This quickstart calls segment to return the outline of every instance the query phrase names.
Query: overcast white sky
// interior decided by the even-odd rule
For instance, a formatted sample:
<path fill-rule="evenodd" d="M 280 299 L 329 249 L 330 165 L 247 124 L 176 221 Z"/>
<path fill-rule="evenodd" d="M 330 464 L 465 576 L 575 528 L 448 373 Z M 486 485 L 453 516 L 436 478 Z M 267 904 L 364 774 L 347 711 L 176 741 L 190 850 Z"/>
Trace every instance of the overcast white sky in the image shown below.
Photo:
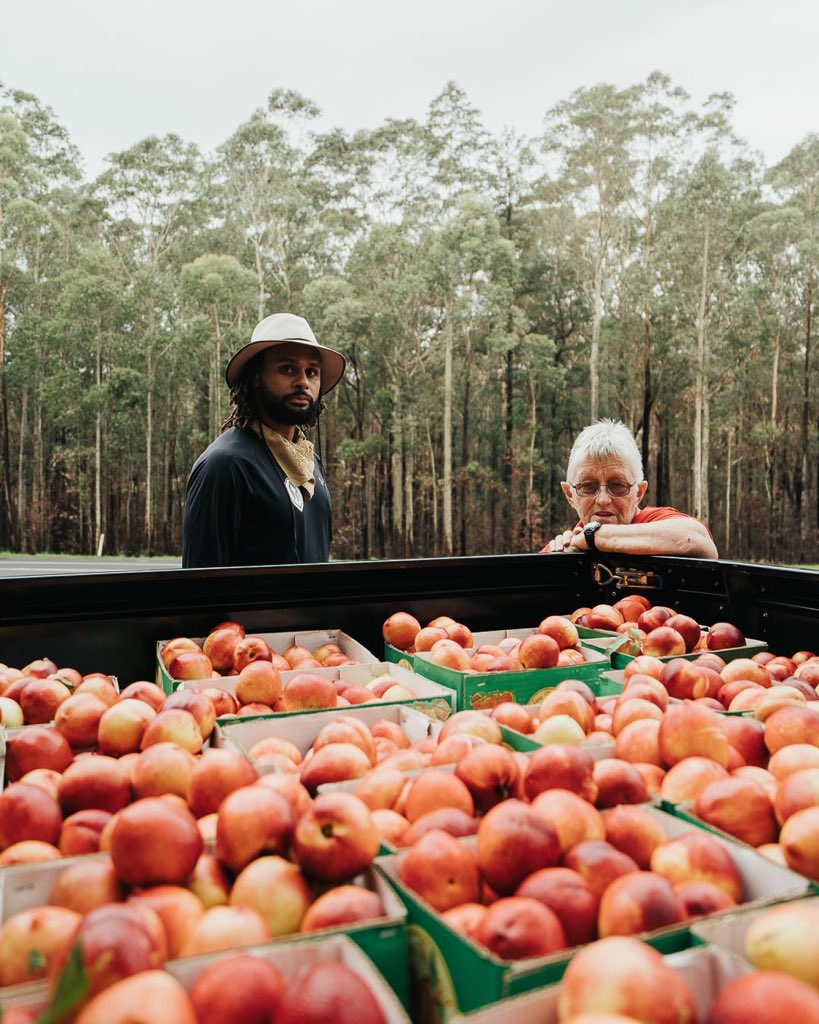
<path fill-rule="evenodd" d="M 607 81 L 623 87 L 640 81 L 654 69 L 662 70 L 700 102 L 711 92 L 727 90 L 736 95 L 735 128 L 772 165 L 810 131 L 819 131 L 819 70 L 815 53 L 819 34 L 818 0 L 411 0 L 219 0 L 0 0 L 0 82 L 32 92 L 55 110 L 82 154 L 89 177 L 102 171 L 106 153 L 125 149 L 147 135 L 176 132 L 209 153 L 278 87 L 293 88 L 316 102 L 324 112 L 320 127 L 373 128 L 388 117 L 422 117 L 430 101 L 451 78 L 465 90 L 492 131 L 507 125 L 529 135 L 540 131 L 545 110 L 577 88 Z"/>

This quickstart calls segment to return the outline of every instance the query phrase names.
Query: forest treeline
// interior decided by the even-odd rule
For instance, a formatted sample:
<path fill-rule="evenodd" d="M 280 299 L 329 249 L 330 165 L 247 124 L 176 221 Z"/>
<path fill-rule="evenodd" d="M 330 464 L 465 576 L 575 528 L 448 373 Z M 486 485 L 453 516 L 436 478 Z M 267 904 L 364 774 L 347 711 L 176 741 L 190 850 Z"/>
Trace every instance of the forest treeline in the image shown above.
<path fill-rule="evenodd" d="M 262 316 L 285 309 L 307 316 L 321 342 L 347 353 L 347 380 L 329 397 L 320 440 L 334 501 L 334 557 L 361 558 L 534 551 L 572 519 L 558 487 L 575 432 L 599 415 L 621 418 L 634 429 L 644 457 L 649 504 L 672 504 L 706 519 L 723 556 L 780 561 L 819 561 L 816 375 L 812 350 L 818 257 L 819 135 L 809 134 L 772 168 L 734 135 L 730 94 L 714 95 L 701 107 L 661 72 L 627 89 L 601 84 L 578 90 L 545 113 L 540 137 L 489 133 L 468 97 L 454 82 L 446 85 L 420 120 L 389 120 L 371 131 L 316 130 L 319 109 L 298 93 L 278 89 L 212 154 L 174 135 L 147 138 L 107 158 L 105 172 L 86 181 L 79 154 L 56 114 L 31 95 L 0 85 L 0 550 L 94 552 L 103 533 L 106 553 L 177 553 L 187 472 L 228 412 L 223 367 Z"/>

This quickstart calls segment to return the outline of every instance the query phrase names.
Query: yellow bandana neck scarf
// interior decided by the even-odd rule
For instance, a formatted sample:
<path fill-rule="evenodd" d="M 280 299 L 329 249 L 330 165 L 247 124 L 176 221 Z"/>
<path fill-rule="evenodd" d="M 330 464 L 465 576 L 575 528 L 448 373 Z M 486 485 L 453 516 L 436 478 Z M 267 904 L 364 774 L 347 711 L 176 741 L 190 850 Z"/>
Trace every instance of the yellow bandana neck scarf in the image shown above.
<path fill-rule="evenodd" d="M 275 430 L 259 422 L 261 434 L 273 456 L 290 481 L 295 487 L 303 489 L 308 501 L 312 498 L 315 486 L 314 465 L 314 446 L 297 427 L 295 440 L 291 443 Z"/>

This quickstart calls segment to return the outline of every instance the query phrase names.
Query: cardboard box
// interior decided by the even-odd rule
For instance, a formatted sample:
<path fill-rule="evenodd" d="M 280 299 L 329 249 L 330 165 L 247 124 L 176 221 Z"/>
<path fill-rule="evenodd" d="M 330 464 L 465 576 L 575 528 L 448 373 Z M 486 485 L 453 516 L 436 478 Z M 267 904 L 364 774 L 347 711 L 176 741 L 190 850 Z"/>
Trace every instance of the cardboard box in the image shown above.
<path fill-rule="evenodd" d="M 226 746 L 239 751 L 253 763 L 249 753 L 254 744 L 267 737 L 278 737 L 286 739 L 297 747 L 302 754 L 306 753 L 322 728 L 336 717 L 352 716 L 369 725 L 382 719 L 395 722 L 402 727 L 412 742 L 438 733 L 442 725 L 417 710 L 400 704 L 384 705 L 378 704 L 328 710 L 322 713 L 305 713 L 298 715 L 247 718 L 242 720 L 229 720 L 217 725 L 212 738 L 214 746 Z M 257 769 L 261 775 L 271 770 L 270 766 L 256 765 Z"/>
<path fill-rule="evenodd" d="M 380 706 L 400 705 L 414 708 L 435 719 L 444 720 L 455 710 L 455 696 L 452 690 L 395 664 L 383 662 L 337 667 L 310 671 L 333 680 L 342 679 L 364 687 L 387 673 L 397 682 L 415 693 L 416 697 L 395 701 L 380 701 Z M 180 683 L 178 689 L 200 691 L 214 686 L 223 689 L 235 697 L 236 677 L 223 677 L 218 679 L 186 681 Z M 270 715 L 278 718 L 308 713 L 319 714 L 338 708 L 330 708 L 313 711 L 271 712 Z M 295 670 L 281 673 L 283 688 L 290 679 L 305 670 Z M 221 721 L 237 721 L 233 718 Z M 242 719 L 241 708 L 238 714 Z"/>
<path fill-rule="evenodd" d="M 595 649 L 607 654 L 610 658 L 612 669 L 617 670 L 623 669 L 637 656 L 624 653 L 620 648 L 629 643 L 629 638 L 612 632 L 607 639 L 588 639 L 581 642 L 584 647 Z M 754 654 L 767 650 L 768 646 L 766 642 L 758 640 L 746 638 L 746 644 L 741 647 L 724 649 L 713 652 L 727 662 L 740 658 L 752 658 Z M 687 660 L 696 660 L 704 651 L 697 651 L 686 654 L 665 656 L 658 660 L 665 662 L 681 657 Z"/>
<path fill-rule="evenodd" d="M 603 674 L 603 676 L 610 684 L 619 684 L 622 688 L 624 685 L 624 669 L 617 669 Z M 734 717 L 753 717 L 754 713 L 753 710 L 731 711 L 726 708 L 712 709 L 719 715 Z M 685 699 L 674 697 L 669 697 L 669 705 L 680 705 L 684 703 Z M 690 656 L 686 656 L 686 660 L 692 660 Z M 675 660 L 673 658 L 662 660 Z"/>
<path fill-rule="evenodd" d="M 694 813 L 694 806 L 691 801 L 676 803 L 666 800 L 660 800 L 659 805 L 661 809 L 689 825 L 706 831 L 731 844 L 732 847 L 736 846 L 748 851 L 752 851 L 757 856 L 764 859 L 754 846 L 716 826 L 705 821 Z M 797 877 L 804 878 L 811 892 L 819 892 L 819 881 L 815 882 L 797 873 Z"/>
<path fill-rule="evenodd" d="M 321 939 L 312 938 L 296 943 L 278 943 L 249 948 L 245 951 L 275 963 L 289 981 L 301 967 L 331 961 L 339 961 L 350 967 L 366 981 L 381 1009 L 387 1024 L 410 1024 L 410 1019 L 387 980 L 369 957 L 348 938 L 340 935 Z M 218 956 L 208 955 L 172 962 L 166 969 L 189 989 L 201 972 L 215 960 Z M 235 950 L 223 955 L 233 955 Z"/>
<path fill-rule="evenodd" d="M 699 1020 L 705 1021 L 708 1009 L 720 990 L 731 981 L 749 972 L 748 966 L 725 954 L 719 949 L 699 947 L 670 954 L 665 961 L 686 980 L 694 998 Z M 558 1024 L 558 1003 L 561 985 L 555 984 L 513 998 L 507 999 L 477 1011 L 453 1016 L 450 1024 Z"/>
<path fill-rule="evenodd" d="M 466 1013 L 512 995 L 555 982 L 561 977 L 571 952 L 562 951 L 549 957 L 518 961 L 504 961 L 458 933 L 444 922 L 440 913 L 401 883 L 398 873 L 405 852 L 378 858 L 375 865 L 390 881 L 407 907 L 410 956 L 411 991 L 416 1001 L 413 1006 L 414 1019 L 446 1022 L 458 1012 Z M 742 878 L 746 909 L 805 896 L 810 888 L 806 878 L 766 860 L 750 849 L 716 837 L 728 847 Z M 690 936 L 687 925 L 670 927 L 638 936 L 665 954 L 690 946 Z M 668 837 L 672 838 L 691 830 L 689 823 L 645 804 L 647 809 L 661 824 Z M 460 842 L 474 845 L 474 837 Z"/>
<path fill-rule="evenodd" d="M 57 880 L 66 869 L 79 862 L 84 863 L 92 859 L 101 859 L 109 857 L 107 853 L 90 853 L 46 862 L 9 866 L 0 870 L 0 924 L 4 924 L 9 918 L 24 910 L 46 905 L 50 902 L 51 893 Z"/>
<path fill-rule="evenodd" d="M 544 745 L 536 740 L 533 734 L 526 734 L 505 725 L 501 725 L 502 742 L 513 750 L 525 753 L 531 753 L 540 749 Z M 614 757 L 614 736 L 610 740 L 598 742 L 591 742 L 585 741 L 581 744 L 582 748 L 592 754 L 595 761 Z M 539 705 L 526 705 L 525 707 L 530 716 L 537 721 L 539 713 Z"/>
<path fill-rule="evenodd" d="M 600 680 L 603 672 L 611 668 L 608 653 L 595 648 L 585 650 L 587 663 L 547 669 L 535 669 L 513 672 L 496 672 L 467 674 L 436 665 L 427 652 L 417 653 L 413 656 L 413 665 L 416 672 L 454 690 L 457 696 L 458 710 L 491 708 L 503 701 L 512 700 L 522 704 L 539 703 L 562 679 L 573 678 L 581 679 L 589 683 Z M 474 634 L 475 646 L 497 642 L 508 637 L 524 638 L 537 632 L 531 628 L 492 631 Z"/>
<path fill-rule="evenodd" d="M 473 647 L 496 642 L 490 637 L 522 636 L 529 635 L 537 631 L 537 625 L 532 627 L 516 628 L 505 630 L 480 631 L 473 634 Z M 396 648 L 385 642 L 384 647 L 384 656 L 387 661 L 404 665 L 408 668 L 412 668 L 413 660 L 413 655 Z M 619 635 L 611 631 L 594 629 L 588 627 L 576 626 L 577 631 L 581 642 L 588 639 L 610 639 Z M 564 618 L 570 618 L 566 614 Z"/>
<path fill-rule="evenodd" d="M 770 907 L 766 906 L 749 910 L 740 907 L 735 911 L 721 915 L 717 918 L 710 918 L 692 922 L 690 929 L 693 938 L 736 959 L 748 968 L 752 966 L 747 959 L 745 945 L 746 935 L 751 925 Z M 798 905 L 804 904 L 819 909 L 819 896 L 789 902 Z"/>
<path fill-rule="evenodd" d="M 300 645 L 311 651 L 328 642 L 336 642 L 346 655 L 361 664 L 376 664 L 379 660 L 370 651 L 343 631 L 335 629 L 295 632 L 259 633 L 247 634 L 258 636 L 265 640 L 273 651 L 280 654 L 292 645 Z M 156 646 L 156 684 L 170 694 L 182 683 L 170 677 L 161 659 L 161 652 L 167 640 L 160 640 Z M 209 680 L 206 685 L 218 685 L 236 676 L 227 676 Z M 331 669 L 310 669 L 324 675 L 328 674 Z M 201 647 L 205 638 L 193 638 Z"/>
<path fill-rule="evenodd" d="M 275 964 L 289 982 L 301 967 L 322 963 L 338 961 L 353 969 L 367 984 L 381 1009 L 387 1024 L 410 1024 L 410 1020 L 396 995 L 370 958 L 352 941 L 341 934 L 324 938 L 310 937 L 298 942 L 279 941 L 177 960 L 167 964 L 165 969 L 189 990 L 201 973 L 213 963 L 241 953 L 252 955 Z M 0 990 L 0 1005 L 5 1009 L 16 1007 L 38 1013 L 46 1006 L 48 989 L 45 983 L 39 982 Z"/>
<path fill-rule="evenodd" d="M 403 1003 L 408 1006 L 408 963 L 406 929 L 406 909 L 390 885 L 373 869 L 356 878 L 355 882 L 380 894 L 385 910 L 385 916 L 375 921 L 365 921 L 302 935 L 298 933 L 279 937 L 268 944 L 272 946 L 308 943 L 317 937 L 346 935 L 376 964 Z M 35 864 L 18 865 L 0 870 L 0 925 L 19 912 L 48 904 L 54 885 L 63 872 L 80 861 L 85 862 L 90 858 L 103 859 L 108 854 L 91 854 Z M 4 1004 L 6 990 L 0 989 L 0 1006 Z M 170 965 L 201 957 L 169 962 Z M 30 988 L 28 984 L 14 988 Z"/>

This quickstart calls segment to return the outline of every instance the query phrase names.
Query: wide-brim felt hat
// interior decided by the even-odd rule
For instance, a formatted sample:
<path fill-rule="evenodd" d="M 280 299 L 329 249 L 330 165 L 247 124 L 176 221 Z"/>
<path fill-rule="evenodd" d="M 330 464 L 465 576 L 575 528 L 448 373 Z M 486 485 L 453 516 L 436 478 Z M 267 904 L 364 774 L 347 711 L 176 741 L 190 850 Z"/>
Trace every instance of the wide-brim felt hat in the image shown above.
<path fill-rule="evenodd" d="M 250 341 L 237 351 L 228 362 L 225 372 L 226 383 L 232 388 L 239 380 L 249 361 L 260 352 L 277 344 L 290 342 L 297 343 L 316 349 L 320 356 L 321 364 L 321 394 L 326 394 L 334 388 L 343 376 L 346 364 L 345 356 L 335 350 L 319 345 L 307 320 L 294 314 L 286 313 L 277 313 L 263 319 L 254 330 Z"/>

